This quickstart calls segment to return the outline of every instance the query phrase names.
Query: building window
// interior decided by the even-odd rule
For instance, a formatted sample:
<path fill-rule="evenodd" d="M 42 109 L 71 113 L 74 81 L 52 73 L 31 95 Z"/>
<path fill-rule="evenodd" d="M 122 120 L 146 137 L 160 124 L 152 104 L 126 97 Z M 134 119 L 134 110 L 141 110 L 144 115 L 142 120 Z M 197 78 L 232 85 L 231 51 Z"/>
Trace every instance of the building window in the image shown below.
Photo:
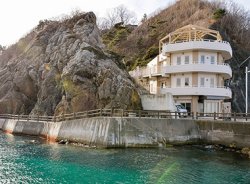
<path fill-rule="evenodd" d="M 205 85 L 205 79 L 206 78 L 202 77 L 200 79 L 200 87 L 204 87 Z"/>
<path fill-rule="evenodd" d="M 215 57 L 213 56 L 211 56 L 210 60 L 211 58 L 211 64 L 215 64 Z"/>
<path fill-rule="evenodd" d="M 179 87 L 181 86 L 181 78 L 177 78 L 176 82 L 176 86 Z"/>
<path fill-rule="evenodd" d="M 179 55 L 177 58 L 177 65 L 181 65 L 181 57 Z"/>
<path fill-rule="evenodd" d="M 185 86 L 189 86 L 189 78 L 185 78 Z"/>
<path fill-rule="evenodd" d="M 212 87 L 213 89 L 214 85 L 214 78 L 210 78 L 210 87 Z"/>
<path fill-rule="evenodd" d="M 201 59 L 200 63 L 203 64 L 205 63 L 205 56 L 203 55 L 201 55 Z"/>
<path fill-rule="evenodd" d="M 163 81 L 161 84 L 161 88 L 164 88 L 165 87 L 165 83 Z"/>
<path fill-rule="evenodd" d="M 185 56 L 185 64 L 189 64 L 189 56 Z"/>

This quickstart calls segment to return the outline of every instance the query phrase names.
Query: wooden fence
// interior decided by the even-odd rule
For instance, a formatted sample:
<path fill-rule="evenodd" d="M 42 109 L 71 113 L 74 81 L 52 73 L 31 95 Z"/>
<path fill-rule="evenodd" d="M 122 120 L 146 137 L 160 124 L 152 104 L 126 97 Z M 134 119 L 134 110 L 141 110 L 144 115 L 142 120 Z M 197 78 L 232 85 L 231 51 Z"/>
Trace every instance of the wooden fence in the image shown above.
<path fill-rule="evenodd" d="M 194 113 L 192 112 L 188 113 L 184 113 L 165 111 L 161 111 L 135 110 L 113 109 L 95 109 L 97 110 L 93 110 L 81 112 L 77 112 L 69 114 L 64 114 L 56 116 L 50 116 L 28 115 L 5 114 L 0 114 L 0 118 L 5 119 L 13 119 L 30 121 L 34 121 L 57 122 L 68 120 L 88 118 L 99 117 L 128 117 L 132 118 L 134 117 L 143 118 L 147 118 L 170 119 L 201 119 L 220 120 L 224 120 L 233 121 L 242 120 L 246 121 L 250 118 L 250 114 L 242 113 Z"/>

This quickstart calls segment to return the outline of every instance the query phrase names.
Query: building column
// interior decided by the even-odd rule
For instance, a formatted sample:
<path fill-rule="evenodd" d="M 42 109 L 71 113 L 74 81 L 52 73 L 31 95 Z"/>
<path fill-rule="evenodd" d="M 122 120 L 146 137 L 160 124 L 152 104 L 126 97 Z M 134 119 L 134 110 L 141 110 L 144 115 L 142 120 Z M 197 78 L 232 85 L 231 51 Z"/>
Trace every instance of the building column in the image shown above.
<path fill-rule="evenodd" d="M 198 96 L 192 96 L 191 107 L 191 111 L 195 113 L 198 112 Z"/>

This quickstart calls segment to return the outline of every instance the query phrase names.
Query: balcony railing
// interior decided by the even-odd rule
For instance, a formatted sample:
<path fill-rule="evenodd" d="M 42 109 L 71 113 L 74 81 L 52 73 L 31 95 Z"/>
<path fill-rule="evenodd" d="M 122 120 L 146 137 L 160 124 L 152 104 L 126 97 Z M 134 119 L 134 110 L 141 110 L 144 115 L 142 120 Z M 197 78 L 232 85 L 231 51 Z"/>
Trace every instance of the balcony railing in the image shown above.
<path fill-rule="evenodd" d="M 232 49 L 229 43 L 225 41 L 212 40 L 206 39 L 200 39 L 202 40 L 198 40 L 180 41 L 180 42 L 178 41 L 174 43 L 167 43 L 163 44 L 162 49 L 162 54 L 174 52 L 179 52 L 187 50 L 195 50 L 193 49 L 202 50 L 210 50 L 217 51 L 221 52 L 223 56 L 226 60 L 231 58 L 232 56 Z"/>
<path fill-rule="evenodd" d="M 167 87 L 159 89 L 159 91 L 161 94 L 168 93 L 172 93 L 172 95 L 177 96 L 184 96 L 195 95 L 209 96 L 216 96 L 220 97 L 231 98 L 232 96 L 232 92 L 230 88 L 223 86 L 208 87 L 206 86 L 186 86 L 184 87 Z"/>
<path fill-rule="evenodd" d="M 129 72 L 130 75 L 135 78 L 147 77 L 151 77 L 155 76 L 164 75 L 164 73 L 165 67 L 159 66 L 150 66 L 152 67 L 148 67 L 138 68 L 134 70 Z"/>
<path fill-rule="evenodd" d="M 213 64 L 204 64 L 200 61 L 194 61 L 190 64 L 176 65 L 156 66 L 146 67 L 142 68 L 138 68 L 135 70 L 130 72 L 130 75 L 135 78 L 149 77 L 156 76 L 160 76 L 158 75 L 164 76 L 168 74 L 176 73 L 193 72 L 199 72 L 218 73 L 225 74 L 224 78 L 227 79 L 232 77 L 232 71 L 231 66 L 225 63 L 221 64 L 217 63 Z"/>
<path fill-rule="evenodd" d="M 231 78 L 232 76 L 232 70 L 229 64 L 223 63 L 221 64 L 217 63 L 211 64 L 203 63 L 200 61 L 192 61 L 194 62 L 190 64 L 178 65 L 174 65 L 166 66 L 164 69 L 165 74 L 179 73 L 190 72 L 202 72 L 215 73 L 219 73 L 224 74 L 224 78 L 227 79 Z"/>

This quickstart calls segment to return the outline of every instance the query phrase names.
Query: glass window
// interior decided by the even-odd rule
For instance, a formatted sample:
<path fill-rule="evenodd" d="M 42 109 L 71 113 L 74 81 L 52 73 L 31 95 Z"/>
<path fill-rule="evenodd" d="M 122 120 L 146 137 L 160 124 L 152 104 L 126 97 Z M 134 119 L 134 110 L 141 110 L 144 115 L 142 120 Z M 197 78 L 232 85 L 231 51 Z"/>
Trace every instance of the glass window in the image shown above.
<path fill-rule="evenodd" d="M 210 78 L 210 87 L 214 87 L 214 78 Z"/>
<path fill-rule="evenodd" d="M 181 57 L 179 55 L 177 58 L 177 65 L 181 65 Z"/>
<path fill-rule="evenodd" d="M 189 56 L 185 56 L 185 64 L 189 64 Z"/>
<path fill-rule="evenodd" d="M 176 86 L 179 87 L 181 86 L 181 79 L 179 78 L 177 78 L 176 82 Z"/>
<path fill-rule="evenodd" d="M 215 57 L 213 56 L 211 56 L 211 64 L 215 64 Z"/>
<path fill-rule="evenodd" d="M 189 86 L 189 78 L 185 78 L 185 86 Z"/>
<path fill-rule="evenodd" d="M 200 87 L 204 87 L 205 83 L 205 79 L 206 78 L 202 77 L 200 79 Z"/>
<path fill-rule="evenodd" d="M 205 63 L 205 56 L 203 55 L 201 55 L 201 59 L 200 63 L 203 64 Z"/>

